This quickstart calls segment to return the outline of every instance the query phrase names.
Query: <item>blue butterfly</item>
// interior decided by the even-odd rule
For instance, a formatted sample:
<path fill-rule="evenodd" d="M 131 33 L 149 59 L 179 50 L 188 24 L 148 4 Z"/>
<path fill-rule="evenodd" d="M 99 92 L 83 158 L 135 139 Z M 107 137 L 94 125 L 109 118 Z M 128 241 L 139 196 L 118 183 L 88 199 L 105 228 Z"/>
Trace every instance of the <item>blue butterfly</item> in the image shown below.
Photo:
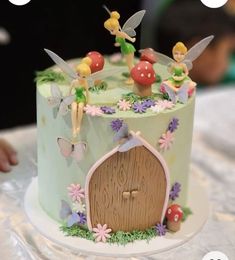
<path fill-rule="evenodd" d="M 61 201 L 60 218 L 64 220 L 67 219 L 67 227 L 70 227 L 74 225 L 74 224 L 78 224 L 80 222 L 80 218 L 78 214 L 75 212 L 73 212 L 70 206 L 66 201 L 62 200 Z"/>
<path fill-rule="evenodd" d="M 139 139 L 132 135 L 129 131 L 127 124 L 124 123 L 117 133 L 115 134 L 114 139 L 113 137 L 114 142 L 119 142 L 120 144 L 119 148 L 118 149 L 119 152 L 126 152 L 133 148 L 138 146 L 142 146 L 143 145 Z"/>
<path fill-rule="evenodd" d="M 163 85 L 168 95 L 170 100 L 175 104 L 178 101 L 184 104 L 188 101 L 188 85 L 189 84 L 185 83 L 181 86 L 177 92 L 176 92 L 166 84 L 164 82 Z"/>

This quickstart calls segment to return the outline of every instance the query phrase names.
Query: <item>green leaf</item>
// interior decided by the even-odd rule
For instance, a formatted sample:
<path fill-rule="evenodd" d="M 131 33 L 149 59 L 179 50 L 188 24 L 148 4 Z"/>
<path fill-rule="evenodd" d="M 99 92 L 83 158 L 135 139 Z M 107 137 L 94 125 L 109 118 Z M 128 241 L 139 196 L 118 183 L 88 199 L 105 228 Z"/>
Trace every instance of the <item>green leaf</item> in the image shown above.
<path fill-rule="evenodd" d="M 193 214 L 193 213 L 189 207 L 184 207 L 182 208 L 183 214 L 182 222 L 187 221 L 185 220 L 189 217 L 188 216 Z"/>

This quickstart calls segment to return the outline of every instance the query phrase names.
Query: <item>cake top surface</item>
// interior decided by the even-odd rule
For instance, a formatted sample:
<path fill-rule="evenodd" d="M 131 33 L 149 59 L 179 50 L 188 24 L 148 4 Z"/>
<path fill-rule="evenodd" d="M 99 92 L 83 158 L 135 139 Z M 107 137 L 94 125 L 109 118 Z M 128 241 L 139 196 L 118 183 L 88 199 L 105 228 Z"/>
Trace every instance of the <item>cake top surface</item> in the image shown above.
<path fill-rule="evenodd" d="M 110 57 L 106 57 L 105 60 L 104 70 L 119 67 L 122 72 L 120 72 L 115 75 L 106 78 L 104 82 L 107 84 L 106 89 L 99 88 L 95 89 L 94 88 L 89 90 L 90 100 L 89 105 L 97 107 L 106 107 L 115 109 L 115 113 L 102 113 L 102 117 L 123 118 L 130 118 L 155 116 L 158 113 L 168 113 L 180 109 L 188 103 L 183 104 L 178 102 L 175 104 L 165 98 L 163 94 L 160 90 L 161 80 L 167 79 L 170 75 L 167 70 L 167 66 L 162 65 L 158 63 L 153 66 L 160 82 L 155 82 L 152 86 L 152 96 L 148 98 L 140 98 L 133 94 L 132 90 L 132 86 L 125 84 L 125 78 L 128 70 L 122 61 L 115 63 L 110 62 Z M 43 77 L 47 77 L 47 73 L 51 73 L 50 69 L 46 71 L 37 78 L 37 87 L 40 95 L 48 99 L 51 97 L 51 85 L 56 84 L 59 88 L 63 97 L 69 96 L 70 87 L 71 83 L 65 73 L 62 72 L 58 67 L 54 66 L 51 69 L 58 74 L 54 74 L 54 79 L 48 82 L 43 80 Z M 133 103 L 143 104 L 146 100 L 150 100 L 149 107 L 141 112 L 136 112 L 133 108 Z M 125 111 L 119 109 L 118 104 L 120 100 L 128 101 L 132 104 L 132 108 Z M 70 66 L 75 68 L 78 63 L 82 60 L 80 59 L 74 59 L 68 62 Z M 155 105 L 150 101 L 159 102 L 159 108 L 152 109 L 150 105 Z M 141 110 L 141 105 L 139 109 Z M 189 98 L 188 102 L 190 102 Z"/>

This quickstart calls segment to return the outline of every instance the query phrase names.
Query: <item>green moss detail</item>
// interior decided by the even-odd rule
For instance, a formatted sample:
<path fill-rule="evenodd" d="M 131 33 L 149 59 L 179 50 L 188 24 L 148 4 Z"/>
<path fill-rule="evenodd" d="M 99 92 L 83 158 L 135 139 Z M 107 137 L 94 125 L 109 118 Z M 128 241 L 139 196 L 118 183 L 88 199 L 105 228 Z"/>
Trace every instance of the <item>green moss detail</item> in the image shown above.
<path fill-rule="evenodd" d="M 186 221 L 189 215 L 192 215 L 193 213 L 189 207 L 184 207 L 182 208 L 183 214 L 182 222 Z"/>
<path fill-rule="evenodd" d="M 130 77 L 130 73 L 128 72 L 123 72 L 122 75 L 123 77 L 128 78 Z"/>
<path fill-rule="evenodd" d="M 74 236 L 82 238 L 89 240 L 94 241 L 93 234 L 93 233 L 88 230 L 77 225 L 73 225 L 72 227 L 68 227 L 64 225 L 65 226 L 61 226 L 60 229 L 64 232 L 66 236 Z"/>
<path fill-rule="evenodd" d="M 132 92 L 130 92 L 130 93 L 122 95 L 122 99 L 123 99 L 130 102 L 132 104 L 136 102 L 141 102 L 147 99 L 157 100 L 162 97 L 162 94 L 158 93 L 154 93 L 152 96 L 146 97 L 141 97 Z"/>
<path fill-rule="evenodd" d="M 43 71 L 38 71 L 36 72 L 36 76 L 34 80 L 36 82 L 39 84 L 45 83 L 48 82 L 55 82 L 60 83 L 65 82 L 66 79 L 65 78 L 62 73 L 53 71 L 54 70 L 48 69 Z"/>
<path fill-rule="evenodd" d="M 161 83 L 162 81 L 162 79 L 160 75 L 158 74 L 156 74 L 156 83 Z"/>
<path fill-rule="evenodd" d="M 154 227 L 141 231 L 136 230 L 131 232 L 127 232 L 119 231 L 115 233 L 110 234 L 111 236 L 107 241 L 108 243 L 113 244 L 125 245 L 129 243 L 133 242 L 137 240 L 145 240 L 148 242 L 153 238 L 157 236 L 157 235 L 156 231 Z M 84 228 L 77 225 L 73 225 L 72 227 L 62 226 L 60 229 L 64 232 L 66 236 L 75 236 L 86 239 L 91 241 L 95 241 L 94 237 L 92 232 Z"/>
<path fill-rule="evenodd" d="M 99 92 L 104 91 L 107 89 L 108 85 L 106 81 L 104 81 L 100 82 L 100 83 L 93 86 L 89 88 L 90 93 L 91 92 L 95 92 L 95 93 L 99 94 Z"/>

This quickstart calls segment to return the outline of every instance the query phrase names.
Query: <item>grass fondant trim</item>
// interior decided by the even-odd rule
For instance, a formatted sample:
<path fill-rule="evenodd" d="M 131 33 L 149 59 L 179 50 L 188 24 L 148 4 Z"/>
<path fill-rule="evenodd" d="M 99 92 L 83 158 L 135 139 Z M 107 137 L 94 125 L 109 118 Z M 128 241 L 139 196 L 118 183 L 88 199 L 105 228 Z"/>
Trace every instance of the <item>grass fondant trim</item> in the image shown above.
<path fill-rule="evenodd" d="M 110 234 L 111 236 L 108 240 L 107 238 L 107 243 L 114 244 L 125 245 L 131 242 L 133 242 L 137 240 L 146 240 L 147 242 L 151 240 L 152 238 L 157 236 L 157 234 L 155 228 L 153 227 L 154 228 L 150 228 L 143 231 L 139 231 L 135 230 L 131 232 L 127 232 L 119 231 L 115 233 Z M 89 230 L 77 225 L 73 225 L 72 227 L 68 227 L 64 225 L 60 229 L 64 232 L 66 236 L 74 236 L 82 238 L 96 242 L 93 236 L 94 233 L 90 231 Z"/>
<path fill-rule="evenodd" d="M 52 69 L 48 69 L 43 71 L 38 71 L 36 72 L 35 83 L 36 81 L 39 85 L 40 84 L 48 82 L 55 82 L 60 83 L 65 82 L 66 79 L 65 78 L 62 73 L 53 71 Z"/>

